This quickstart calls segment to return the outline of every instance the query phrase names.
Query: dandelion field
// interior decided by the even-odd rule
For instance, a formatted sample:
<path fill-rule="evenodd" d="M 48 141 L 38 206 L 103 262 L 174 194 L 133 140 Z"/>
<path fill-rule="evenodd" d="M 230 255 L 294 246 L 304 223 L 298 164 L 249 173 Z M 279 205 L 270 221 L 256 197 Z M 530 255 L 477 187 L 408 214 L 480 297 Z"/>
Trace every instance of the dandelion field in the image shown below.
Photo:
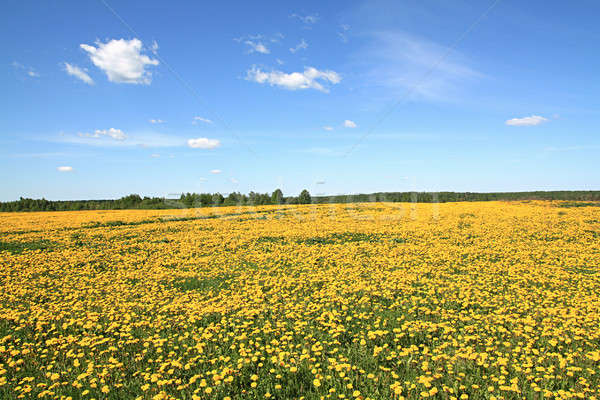
<path fill-rule="evenodd" d="M 568 398 L 600 399 L 600 207 L 535 201 L 426 204 L 378 203 L 292 206 L 224 207 L 211 209 L 100 211 L 0 214 L 0 398 L 143 399 L 515 399 Z"/>

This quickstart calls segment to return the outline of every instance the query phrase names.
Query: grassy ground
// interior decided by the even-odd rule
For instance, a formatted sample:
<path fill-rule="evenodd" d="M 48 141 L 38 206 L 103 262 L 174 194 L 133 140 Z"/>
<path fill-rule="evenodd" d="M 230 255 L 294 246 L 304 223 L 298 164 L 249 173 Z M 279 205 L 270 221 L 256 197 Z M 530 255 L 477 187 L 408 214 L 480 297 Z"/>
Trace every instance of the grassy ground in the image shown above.
<path fill-rule="evenodd" d="M 600 398 L 600 249 L 600 207 L 548 202 L 485 203 L 409 204 L 383 203 L 188 210 L 118 211 L 0 214 L 0 398 L 145 399 L 300 399 L 479 399 Z"/>

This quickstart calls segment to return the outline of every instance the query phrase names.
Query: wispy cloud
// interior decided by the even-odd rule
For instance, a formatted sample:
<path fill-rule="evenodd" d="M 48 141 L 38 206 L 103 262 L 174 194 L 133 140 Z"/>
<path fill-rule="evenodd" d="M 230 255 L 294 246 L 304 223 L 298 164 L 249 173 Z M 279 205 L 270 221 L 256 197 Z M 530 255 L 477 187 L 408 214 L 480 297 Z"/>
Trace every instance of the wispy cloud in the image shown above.
<path fill-rule="evenodd" d="M 337 34 L 339 38 L 343 43 L 347 43 L 348 41 L 348 39 L 347 34 L 350 29 L 350 26 L 346 24 L 342 24 L 341 26 L 340 24 L 340 30 Z"/>
<path fill-rule="evenodd" d="M 298 150 L 298 152 L 303 153 L 322 156 L 340 156 L 344 154 L 342 149 L 337 149 L 326 147 L 309 147 L 311 148 L 307 148 Z"/>
<path fill-rule="evenodd" d="M 23 71 L 21 72 L 30 77 L 37 78 L 41 76 L 38 72 L 37 73 L 33 67 L 26 66 L 18 62 L 14 61 L 11 64 L 14 69 L 18 71 Z"/>
<path fill-rule="evenodd" d="M 161 124 L 165 122 L 166 122 L 166 121 L 159 119 L 150 119 L 149 122 L 153 124 Z"/>
<path fill-rule="evenodd" d="M 67 73 L 68 74 L 75 77 L 89 85 L 94 85 L 94 82 L 92 78 L 82 69 L 75 65 L 70 64 L 65 62 L 64 65 L 64 69 Z"/>
<path fill-rule="evenodd" d="M 135 38 L 130 40 L 120 39 L 118 40 L 114 39 L 104 43 L 98 41 L 95 43 L 97 47 L 86 44 L 81 44 L 80 47 L 87 52 L 93 64 L 106 73 L 109 81 L 117 83 L 144 84 L 150 84 L 152 79 L 152 73 L 146 67 L 159 65 L 159 61 L 142 54 L 142 43 L 139 39 Z"/>
<path fill-rule="evenodd" d="M 289 50 L 291 53 L 295 53 L 300 50 L 303 50 L 308 48 L 308 46 L 307 42 L 303 39 L 301 39 L 301 42 L 294 47 L 289 49 Z"/>
<path fill-rule="evenodd" d="M 155 55 L 158 55 L 158 52 L 159 46 L 155 39 L 150 47 L 151 52 Z"/>
<path fill-rule="evenodd" d="M 58 168 L 57 166 L 57 171 L 62 172 L 72 172 L 73 170 L 74 169 L 70 166 L 59 166 Z"/>
<path fill-rule="evenodd" d="M 98 147 L 142 147 L 146 148 L 169 147 L 179 147 L 187 145 L 187 139 L 180 137 L 153 132 L 143 132 L 128 133 L 124 139 L 120 140 L 105 134 L 88 133 L 72 134 L 63 133 L 57 136 L 41 138 L 43 140 L 54 142 L 65 143 Z"/>
<path fill-rule="evenodd" d="M 327 131 L 332 131 L 335 129 L 331 126 L 324 126 L 323 129 Z"/>
<path fill-rule="evenodd" d="M 560 152 L 579 151 L 596 150 L 600 150 L 600 145 L 572 145 L 574 146 L 554 147 L 553 146 L 544 148 L 545 153 L 546 152 Z"/>
<path fill-rule="evenodd" d="M 252 53 L 255 52 L 263 54 L 268 54 L 271 52 L 270 51 L 263 43 L 259 42 L 254 42 L 249 40 L 244 42 L 245 44 L 249 46 L 249 48 L 248 53 Z"/>
<path fill-rule="evenodd" d="M 329 70 L 321 71 L 312 67 L 306 67 L 303 72 L 298 72 L 286 73 L 281 71 L 275 70 L 268 72 L 263 71 L 255 66 L 247 71 L 246 80 L 253 81 L 262 84 L 268 84 L 271 86 L 275 86 L 289 90 L 315 89 L 323 92 L 328 93 L 329 89 L 324 85 L 331 84 L 337 84 L 341 81 L 341 77 L 337 72 Z"/>
<path fill-rule="evenodd" d="M 409 94 L 412 99 L 446 101 L 458 96 L 460 89 L 468 83 L 481 78 L 482 74 L 469 67 L 455 51 L 448 58 L 448 48 L 428 40 L 397 31 L 372 33 L 370 44 L 354 55 L 357 65 L 365 68 L 365 79 L 373 86 L 378 86 L 392 91 L 392 95 L 396 97 Z"/>
<path fill-rule="evenodd" d="M 220 146 L 220 141 L 216 139 L 202 138 L 192 138 L 194 139 L 189 139 L 187 142 L 188 146 L 192 148 L 207 149 L 214 149 Z"/>
<path fill-rule="evenodd" d="M 255 53 L 266 54 L 270 54 L 270 50 L 265 43 L 269 42 L 272 43 L 278 43 L 284 37 L 280 32 L 270 38 L 260 34 L 243 36 L 238 38 L 234 38 L 234 41 L 245 44 L 247 47 L 247 54 Z"/>
<path fill-rule="evenodd" d="M 197 116 L 195 116 L 192 123 L 195 124 L 198 122 L 202 122 L 208 124 L 213 124 L 213 121 L 209 119 L 203 117 Z"/>
<path fill-rule="evenodd" d="M 319 20 L 319 16 L 318 14 L 306 15 L 302 15 L 294 13 L 290 15 L 290 18 L 295 18 L 299 20 L 304 24 L 306 25 L 310 25 L 314 24 Z"/>
<path fill-rule="evenodd" d="M 548 119 L 544 117 L 536 115 L 531 115 L 531 116 L 520 118 L 513 118 L 506 121 L 505 120 L 505 124 L 511 126 L 533 126 L 541 124 L 548 121 Z"/>
<path fill-rule="evenodd" d="M 354 121 L 350 120 L 346 120 L 343 122 L 343 126 L 346 128 L 356 128 L 357 126 L 357 125 Z"/>
<path fill-rule="evenodd" d="M 209 172 L 212 174 L 220 174 L 222 171 L 219 169 L 214 169 Z"/>
<path fill-rule="evenodd" d="M 120 129 L 110 128 L 111 129 L 96 130 L 92 133 L 78 133 L 78 136 L 82 137 L 93 138 L 109 137 L 110 138 L 121 141 L 126 139 L 127 135 Z"/>

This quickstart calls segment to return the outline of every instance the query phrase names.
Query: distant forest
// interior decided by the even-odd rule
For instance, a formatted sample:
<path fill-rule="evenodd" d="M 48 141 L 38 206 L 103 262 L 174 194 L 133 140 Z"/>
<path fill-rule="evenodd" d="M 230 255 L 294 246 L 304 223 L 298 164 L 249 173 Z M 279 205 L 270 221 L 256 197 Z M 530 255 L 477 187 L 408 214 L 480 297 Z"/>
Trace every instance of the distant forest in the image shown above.
<path fill-rule="evenodd" d="M 280 189 L 276 189 L 272 194 L 251 192 L 247 194 L 236 192 L 224 196 L 219 193 L 186 193 L 175 199 L 156 197 L 142 197 L 136 194 L 132 194 L 119 199 L 95 200 L 54 201 L 43 199 L 20 198 L 18 201 L 0 202 L 0 212 L 39 211 L 107 210 L 130 209 L 165 209 L 203 207 L 249 205 L 292 204 L 312 204 L 371 202 L 415 202 L 424 203 L 441 202 L 486 201 L 544 200 L 591 201 L 600 201 L 600 191 L 549 191 L 478 193 L 466 192 L 384 192 L 368 194 L 341 195 L 329 196 L 311 196 L 307 190 L 303 190 L 298 197 L 291 196 L 285 197 Z"/>

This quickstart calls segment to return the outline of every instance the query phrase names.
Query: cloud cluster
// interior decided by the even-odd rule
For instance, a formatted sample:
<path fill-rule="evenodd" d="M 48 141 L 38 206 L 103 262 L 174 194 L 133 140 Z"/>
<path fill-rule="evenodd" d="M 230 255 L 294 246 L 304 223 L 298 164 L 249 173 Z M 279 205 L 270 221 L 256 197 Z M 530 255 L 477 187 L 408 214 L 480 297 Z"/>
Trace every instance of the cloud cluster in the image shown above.
<path fill-rule="evenodd" d="M 534 126 L 548 121 L 548 119 L 541 116 L 536 115 L 532 115 L 528 117 L 508 119 L 505 123 L 506 125 L 513 126 Z"/>
<path fill-rule="evenodd" d="M 253 81 L 262 84 L 266 83 L 272 86 L 280 87 L 289 90 L 315 89 L 326 93 L 330 90 L 322 84 L 326 83 L 337 84 L 342 80 L 337 72 L 329 70 L 321 71 L 313 67 L 306 67 L 303 72 L 299 72 L 285 73 L 281 71 L 275 70 L 268 72 L 263 71 L 254 65 L 246 74 L 246 80 Z"/>
<path fill-rule="evenodd" d="M 68 74 L 77 78 L 89 85 L 93 85 L 94 83 L 93 79 L 83 70 L 77 66 L 65 62 L 64 64 L 65 70 Z"/>
<path fill-rule="evenodd" d="M 142 54 L 142 43 L 139 39 L 135 38 L 130 40 L 120 39 L 118 40 L 114 39 L 104 43 L 97 41 L 96 47 L 86 44 L 81 44 L 80 47 L 87 52 L 94 65 L 104 71 L 111 82 L 119 83 L 142 84 L 151 84 L 152 73 L 145 68 L 148 66 L 155 66 L 159 64 L 158 60 L 152 59 L 146 55 Z"/>
<path fill-rule="evenodd" d="M 216 139 L 202 138 L 192 138 L 187 141 L 189 147 L 193 148 L 208 149 L 212 149 L 216 148 L 220 146 L 220 141 Z"/>

